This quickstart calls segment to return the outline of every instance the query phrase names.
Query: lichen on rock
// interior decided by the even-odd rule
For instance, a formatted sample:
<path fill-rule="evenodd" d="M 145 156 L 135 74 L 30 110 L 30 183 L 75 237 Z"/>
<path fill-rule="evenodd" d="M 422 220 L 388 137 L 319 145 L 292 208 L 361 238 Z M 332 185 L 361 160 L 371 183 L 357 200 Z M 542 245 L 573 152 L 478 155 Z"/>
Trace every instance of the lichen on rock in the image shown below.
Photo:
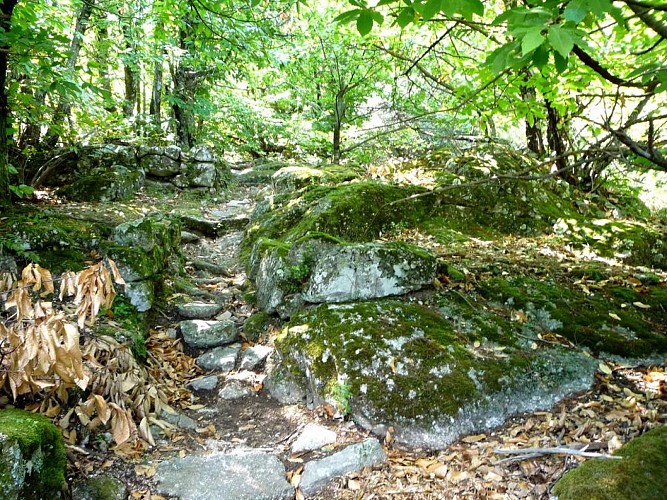
<path fill-rule="evenodd" d="M 548 349 L 535 351 L 510 348 L 505 349 L 491 343 L 476 348 L 436 312 L 419 305 L 391 300 L 346 304 L 328 304 L 300 312 L 291 319 L 275 343 L 284 366 L 290 373 L 297 373 L 309 391 L 315 404 L 327 402 L 350 411 L 354 420 L 364 427 L 382 435 L 390 425 L 394 427 L 396 440 L 405 446 L 443 448 L 465 433 L 478 432 L 499 425 L 512 414 L 550 406 L 566 395 L 589 387 L 597 363 L 583 355 L 558 349 Z"/>

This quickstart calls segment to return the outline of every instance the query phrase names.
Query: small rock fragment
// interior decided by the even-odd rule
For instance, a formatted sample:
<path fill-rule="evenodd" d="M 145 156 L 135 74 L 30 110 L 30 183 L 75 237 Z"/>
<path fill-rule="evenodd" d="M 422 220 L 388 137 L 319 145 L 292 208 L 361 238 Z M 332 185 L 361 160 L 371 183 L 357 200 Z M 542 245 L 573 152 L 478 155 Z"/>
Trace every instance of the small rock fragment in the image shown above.
<path fill-rule="evenodd" d="M 186 319 L 200 319 L 202 320 L 211 318 L 220 312 L 223 307 L 221 304 L 201 302 L 191 302 L 193 303 L 181 304 L 176 305 L 176 310 L 180 316 Z"/>
<path fill-rule="evenodd" d="M 291 450 L 292 453 L 297 453 L 319 449 L 336 441 L 337 437 L 336 433 L 319 424 L 309 423 L 303 430 L 300 435 L 293 444 Z"/>
<path fill-rule="evenodd" d="M 195 391 L 210 391 L 215 389 L 218 383 L 218 379 L 217 376 L 208 376 L 192 380 L 188 385 L 188 387 Z"/>
<path fill-rule="evenodd" d="M 234 400 L 243 398 L 248 396 L 254 393 L 253 389 L 249 386 L 239 381 L 232 380 L 226 384 L 219 392 L 219 398 L 225 400 Z"/>
<path fill-rule="evenodd" d="M 180 329 L 185 343 L 191 347 L 198 348 L 204 348 L 215 347 L 232 343 L 238 339 L 238 332 L 235 324 L 231 321 L 186 320 L 180 323 Z"/>
<path fill-rule="evenodd" d="M 229 346 L 215 348 L 199 356 L 196 360 L 197 365 L 206 370 L 210 370 L 231 371 L 235 366 L 237 357 L 241 348 L 241 344 L 233 344 Z"/>
<path fill-rule="evenodd" d="M 273 350 L 272 348 L 264 345 L 257 345 L 247 348 L 242 354 L 240 366 L 241 369 L 249 370 L 253 370 L 260 366 L 266 359 Z"/>
<path fill-rule="evenodd" d="M 385 453 L 377 439 L 372 438 L 363 442 L 349 446 L 341 451 L 320 460 L 309 462 L 305 465 L 299 485 L 304 495 L 311 496 L 324 487 L 336 477 L 384 462 L 387 458 Z"/>

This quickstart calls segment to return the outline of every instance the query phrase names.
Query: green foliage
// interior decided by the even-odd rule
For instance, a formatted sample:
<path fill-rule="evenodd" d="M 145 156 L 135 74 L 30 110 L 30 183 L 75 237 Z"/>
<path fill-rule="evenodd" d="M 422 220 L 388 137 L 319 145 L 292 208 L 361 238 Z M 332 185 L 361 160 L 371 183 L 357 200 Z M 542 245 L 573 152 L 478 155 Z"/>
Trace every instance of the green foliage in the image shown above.
<path fill-rule="evenodd" d="M 135 307 L 123 296 L 117 296 L 115 299 L 111 309 L 114 320 L 118 322 L 129 335 L 128 339 L 122 338 L 117 340 L 128 341 L 133 354 L 136 359 L 140 361 L 145 361 L 147 357 L 147 349 L 145 340 L 143 321 Z"/>

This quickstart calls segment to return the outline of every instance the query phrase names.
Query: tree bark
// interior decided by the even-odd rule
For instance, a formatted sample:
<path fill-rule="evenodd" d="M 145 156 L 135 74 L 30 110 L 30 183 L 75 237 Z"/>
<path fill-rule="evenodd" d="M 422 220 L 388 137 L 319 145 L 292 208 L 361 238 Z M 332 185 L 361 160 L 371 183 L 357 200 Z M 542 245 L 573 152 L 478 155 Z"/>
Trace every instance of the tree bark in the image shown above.
<path fill-rule="evenodd" d="M 68 73 L 73 74 L 80 55 L 83 40 L 93 9 L 96 0 L 84 0 L 76 20 L 75 28 L 70 46 L 67 67 Z M 62 96 L 52 119 L 52 123 L 49 127 L 44 141 L 47 148 L 51 148 L 55 147 L 59 140 L 64 123 L 70 114 L 71 110 L 71 104 L 67 96 Z"/>
<path fill-rule="evenodd" d="M 125 101 L 123 107 L 123 114 L 125 118 L 130 118 L 134 115 L 134 111 L 138 109 L 139 93 L 139 77 L 137 63 L 133 60 L 135 51 L 132 28 L 128 21 L 121 20 L 121 27 L 125 44 L 126 54 L 123 59 L 125 94 Z M 128 11 L 123 14 L 129 15 Z"/>
<path fill-rule="evenodd" d="M 163 83 L 163 63 L 161 57 L 154 62 L 153 71 L 153 83 L 149 111 L 153 125 L 157 128 L 161 128 L 161 106 Z M 155 31 L 156 35 L 162 33 L 164 27 L 162 22 L 159 22 L 156 26 Z M 164 49 L 159 43 L 154 49 L 162 54 L 164 54 Z M 155 36 L 157 40 L 159 37 Z"/>
<path fill-rule="evenodd" d="M 9 181 L 9 136 L 7 131 L 10 123 L 10 111 L 6 86 L 7 81 L 9 50 L 12 48 L 6 45 L 0 48 L 0 205 L 8 205 L 10 200 Z M 0 10 L 1 14 L 0 23 L 0 29 L 6 33 L 10 31 L 12 15 L 18 0 L 3 0 Z"/>
<path fill-rule="evenodd" d="M 346 110 L 345 95 L 349 89 L 345 86 L 340 88 L 336 95 L 335 102 L 333 137 L 333 142 L 332 146 L 333 152 L 333 163 L 336 164 L 340 163 L 341 157 L 341 129 L 345 118 Z"/>

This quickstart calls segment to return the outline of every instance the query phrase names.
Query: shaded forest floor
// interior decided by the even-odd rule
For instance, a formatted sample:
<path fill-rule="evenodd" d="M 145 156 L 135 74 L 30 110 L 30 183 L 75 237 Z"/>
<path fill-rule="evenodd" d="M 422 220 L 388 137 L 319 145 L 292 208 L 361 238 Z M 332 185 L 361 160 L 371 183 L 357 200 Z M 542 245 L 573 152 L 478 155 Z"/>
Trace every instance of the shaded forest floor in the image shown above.
<path fill-rule="evenodd" d="M 378 498 L 547 498 L 556 479 L 584 458 L 576 455 L 546 453 L 534 456 L 503 455 L 502 449 L 568 447 L 602 453 L 611 452 L 647 430 L 667 423 L 667 374 L 664 361 L 657 360 L 652 366 L 634 366 L 601 361 L 592 389 L 563 401 L 551 409 L 517 416 L 494 431 L 465 437 L 441 451 L 403 450 L 393 444 L 391 432 L 383 437 L 389 460 L 382 466 L 335 480 L 318 498 L 363 499 Z M 169 306 L 172 296 L 150 331 L 157 341 L 148 340 L 149 356 L 173 368 L 163 380 L 179 398 L 171 402 L 196 422 L 196 430 L 169 428 L 152 449 L 139 448 L 118 453 L 70 443 L 68 477 L 72 481 L 99 473 L 110 474 L 129 485 L 131 499 L 160 499 L 153 478 L 158 462 L 174 456 L 259 447 L 276 454 L 284 463 L 295 486 L 304 460 L 318 457 L 318 453 L 292 456 L 288 450 L 298 431 L 310 422 L 318 422 L 338 432 L 339 439 L 332 449 L 363 439 L 367 434 L 351 422 L 337 419 L 324 407 L 309 409 L 301 405 L 280 406 L 268 396 L 259 383 L 256 394 L 236 402 L 222 401 L 211 395 L 198 395 L 183 389 L 189 381 L 202 375 L 200 370 L 192 369 L 193 362 L 179 344 L 165 334 L 176 329 L 176 319 Z M 605 266 L 605 273 L 590 273 L 587 257 L 558 238 L 546 236 L 535 238 L 508 237 L 491 241 L 473 239 L 452 249 L 411 228 L 400 228 L 385 237 L 422 245 L 464 271 L 462 279 L 454 280 L 440 275 L 430 290 L 417 293 L 415 300 L 429 301 L 433 294 L 445 290 L 461 296 L 473 309 L 486 310 L 494 306 L 473 293 L 476 283 L 489 275 L 542 279 L 547 276 L 563 286 L 591 293 L 615 285 L 634 290 L 641 288 L 636 269 L 616 262 Z M 198 243 L 185 246 L 186 270 L 194 285 L 207 293 L 231 294 L 234 298 L 226 308 L 241 324 L 256 308 L 244 298 L 249 285 L 238 261 L 239 233 L 235 237 L 205 238 Z M 267 196 L 266 188 L 242 188 L 213 202 L 191 197 L 164 199 L 145 192 L 135 202 L 102 206 L 48 201 L 33 209 L 47 208 L 89 221 L 91 217 L 122 220 L 154 211 L 166 213 L 185 210 L 204 215 L 239 199 L 257 201 Z M 195 271 L 191 261 L 204 258 L 229 269 L 225 277 Z M 568 340 L 545 333 L 536 341 L 568 346 Z M 271 344 L 273 336 L 279 331 L 279 323 L 267 330 L 259 342 Z M 667 273 L 650 270 L 660 286 L 666 286 Z M 520 323 L 527 320 L 520 313 L 509 319 Z"/>

